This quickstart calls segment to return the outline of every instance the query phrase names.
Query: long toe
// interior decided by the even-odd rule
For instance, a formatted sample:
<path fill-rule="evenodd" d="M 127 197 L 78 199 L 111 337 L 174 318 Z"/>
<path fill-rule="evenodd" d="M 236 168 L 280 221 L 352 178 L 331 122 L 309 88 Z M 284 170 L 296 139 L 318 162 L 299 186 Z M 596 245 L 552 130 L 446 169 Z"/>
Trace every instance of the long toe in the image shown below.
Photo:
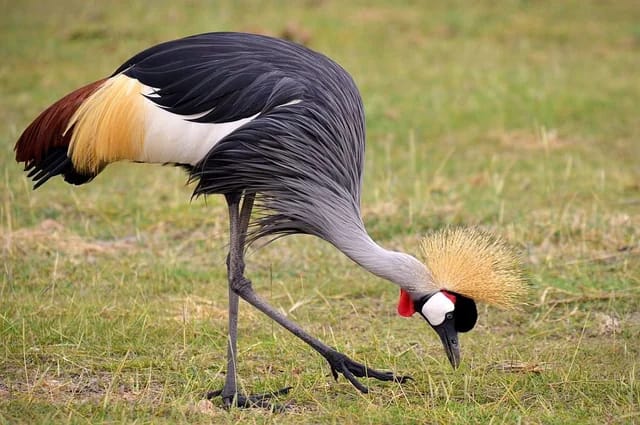
<path fill-rule="evenodd" d="M 392 372 L 373 369 L 351 359 L 345 355 L 336 351 L 329 353 L 326 357 L 331 367 L 332 373 L 336 380 L 339 374 L 343 374 L 347 380 L 353 384 L 357 389 L 363 393 L 368 393 L 368 388 L 359 382 L 357 378 L 364 378 L 364 377 L 377 379 L 383 381 L 390 381 L 403 383 L 413 379 L 409 376 L 397 375 Z"/>
<path fill-rule="evenodd" d="M 218 396 L 222 397 L 223 404 L 226 409 L 235 407 L 240 408 L 260 408 L 276 412 L 281 412 L 285 411 L 291 406 L 291 402 L 283 403 L 272 403 L 271 400 L 276 397 L 283 395 L 288 394 L 292 387 L 286 387 L 273 392 L 249 395 L 239 394 L 229 396 L 223 395 L 221 390 L 208 392 L 206 398 L 211 399 Z"/>
<path fill-rule="evenodd" d="M 291 406 L 291 402 L 283 403 L 273 403 L 271 400 L 275 394 L 258 394 L 249 396 L 237 395 L 235 406 L 232 402 L 228 404 L 224 401 L 227 408 L 233 407 L 246 408 L 260 408 L 275 412 L 284 412 Z"/>
<path fill-rule="evenodd" d="M 364 373 L 366 377 L 373 378 L 383 381 L 391 381 L 399 383 L 404 383 L 414 379 L 410 376 L 404 375 L 397 375 L 392 372 L 388 371 L 382 371 L 371 368 L 364 366 Z"/>

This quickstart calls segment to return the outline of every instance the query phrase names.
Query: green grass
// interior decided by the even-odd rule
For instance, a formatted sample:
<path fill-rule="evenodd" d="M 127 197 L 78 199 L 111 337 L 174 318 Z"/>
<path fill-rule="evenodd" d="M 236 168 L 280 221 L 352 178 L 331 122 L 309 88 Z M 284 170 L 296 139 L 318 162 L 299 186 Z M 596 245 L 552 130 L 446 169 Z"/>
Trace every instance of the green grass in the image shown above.
<path fill-rule="evenodd" d="M 500 1 L 458 2 L 224 1 L 88 2 L 78 0 L 3 2 L 0 9 L 0 127 L 2 274 L 0 285 L 0 423 L 621 423 L 640 423 L 640 119 L 640 9 L 635 1 Z M 512 313 L 481 306 L 478 327 L 462 337 L 463 366 L 452 371 L 434 333 L 419 319 L 401 319 L 394 314 L 397 288 L 362 271 L 327 244 L 310 237 L 288 237 L 250 254 L 247 269 L 257 290 L 313 334 L 360 361 L 412 375 L 416 380 L 405 385 L 370 382 L 371 394 L 361 395 L 342 378 L 334 383 L 325 360 L 247 305 L 241 304 L 240 370 L 242 386 L 253 393 L 292 385 L 293 408 L 281 415 L 260 411 L 226 411 L 201 399 L 204 393 L 223 384 L 226 325 L 225 253 L 227 232 L 226 209 L 219 197 L 189 202 L 190 190 L 180 169 L 117 163 L 88 185 L 72 188 L 57 178 L 34 193 L 13 157 L 13 146 L 20 133 L 44 107 L 76 87 L 107 75 L 129 56 L 156 42 L 211 30 L 236 30 L 290 35 L 331 56 L 351 72 L 361 88 L 367 113 L 368 142 L 362 213 L 371 235 L 385 246 L 415 253 L 422 233 L 450 224 L 481 225 L 503 235 L 522 252 L 531 286 L 527 307 Z"/>

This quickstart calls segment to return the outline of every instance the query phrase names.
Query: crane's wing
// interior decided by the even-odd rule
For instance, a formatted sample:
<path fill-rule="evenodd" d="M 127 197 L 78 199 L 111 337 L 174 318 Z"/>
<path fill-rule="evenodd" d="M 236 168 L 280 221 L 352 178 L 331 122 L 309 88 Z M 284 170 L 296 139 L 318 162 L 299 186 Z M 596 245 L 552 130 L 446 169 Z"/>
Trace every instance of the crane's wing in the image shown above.
<path fill-rule="evenodd" d="M 163 43 L 139 53 L 120 66 L 113 75 L 121 73 L 139 81 L 152 89 L 146 97 L 167 111 L 184 116 L 190 116 L 189 121 L 204 123 L 221 123 L 235 121 L 269 111 L 273 108 L 301 98 L 305 91 L 304 85 L 286 71 L 286 64 L 292 65 L 296 59 L 290 50 L 290 45 L 283 43 L 282 50 L 289 49 L 282 56 L 277 55 L 278 42 L 271 38 L 231 33 L 208 33 Z"/>

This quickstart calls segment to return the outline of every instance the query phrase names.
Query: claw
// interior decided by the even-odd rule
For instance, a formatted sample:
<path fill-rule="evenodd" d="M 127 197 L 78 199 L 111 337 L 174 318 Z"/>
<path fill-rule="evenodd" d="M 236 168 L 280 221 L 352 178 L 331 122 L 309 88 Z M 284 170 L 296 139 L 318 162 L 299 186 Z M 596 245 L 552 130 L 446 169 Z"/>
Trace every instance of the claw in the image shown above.
<path fill-rule="evenodd" d="M 339 376 L 338 372 L 334 366 L 331 362 L 329 362 L 331 367 L 331 371 L 334 378 L 334 380 L 336 380 L 337 381 Z"/>
<path fill-rule="evenodd" d="M 334 350 L 332 350 L 324 356 L 330 364 L 332 375 L 337 381 L 339 373 L 343 374 L 348 381 L 362 393 L 368 393 L 368 388 L 359 381 L 357 377 L 362 378 L 363 377 L 374 378 L 383 381 L 390 381 L 403 383 L 413 379 L 409 376 L 402 375 L 398 376 L 391 372 L 378 370 L 370 368 L 349 358 L 345 355 Z"/>

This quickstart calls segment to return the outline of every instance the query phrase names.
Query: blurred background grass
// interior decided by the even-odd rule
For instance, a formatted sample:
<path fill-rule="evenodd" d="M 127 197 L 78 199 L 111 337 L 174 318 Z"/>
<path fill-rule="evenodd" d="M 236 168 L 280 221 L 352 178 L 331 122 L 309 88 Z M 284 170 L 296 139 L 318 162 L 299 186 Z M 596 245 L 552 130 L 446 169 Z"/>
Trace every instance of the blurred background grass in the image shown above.
<path fill-rule="evenodd" d="M 4 423 L 162 422 L 395 423 L 632 423 L 640 421 L 639 352 L 640 121 L 636 116 L 640 98 L 640 8 L 636 1 L 350 2 L 329 1 L 95 1 L 2 2 L 0 11 L 0 163 L 3 169 L 2 194 L 3 279 L 0 288 L 0 420 Z M 323 242 L 307 237 L 286 238 L 249 255 L 248 272 L 257 288 L 276 305 L 326 342 L 369 364 L 413 375 L 417 381 L 402 387 L 371 382 L 372 394 L 361 396 L 343 380 L 334 384 L 322 359 L 246 305 L 241 306 L 240 374 L 248 392 L 293 385 L 294 408 L 284 416 L 260 412 L 226 412 L 201 400 L 204 393 L 223 384 L 226 325 L 225 258 L 227 227 L 225 207 L 217 197 L 190 202 L 183 172 L 170 167 L 123 164 L 111 166 L 88 186 L 72 187 L 57 179 L 34 193 L 13 157 L 13 145 L 21 132 L 44 107 L 75 88 L 107 75 L 134 53 L 157 42 L 196 33 L 223 30 L 258 32 L 292 39 L 324 53 L 346 67 L 361 88 L 367 114 L 367 155 L 363 197 L 363 217 L 372 236 L 386 246 L 415 253 L 422 233 L 446 225 L 481 225 L 503 235 L 522 252 L 532 288 L 527 307 L 515 313 L 483 308 L 477 329 L 462 338 L 463 368 L 451 372 L 435 335 L 417 320 L 403 320 L 394 315 L 396 288 L 363 272 Z"/>

